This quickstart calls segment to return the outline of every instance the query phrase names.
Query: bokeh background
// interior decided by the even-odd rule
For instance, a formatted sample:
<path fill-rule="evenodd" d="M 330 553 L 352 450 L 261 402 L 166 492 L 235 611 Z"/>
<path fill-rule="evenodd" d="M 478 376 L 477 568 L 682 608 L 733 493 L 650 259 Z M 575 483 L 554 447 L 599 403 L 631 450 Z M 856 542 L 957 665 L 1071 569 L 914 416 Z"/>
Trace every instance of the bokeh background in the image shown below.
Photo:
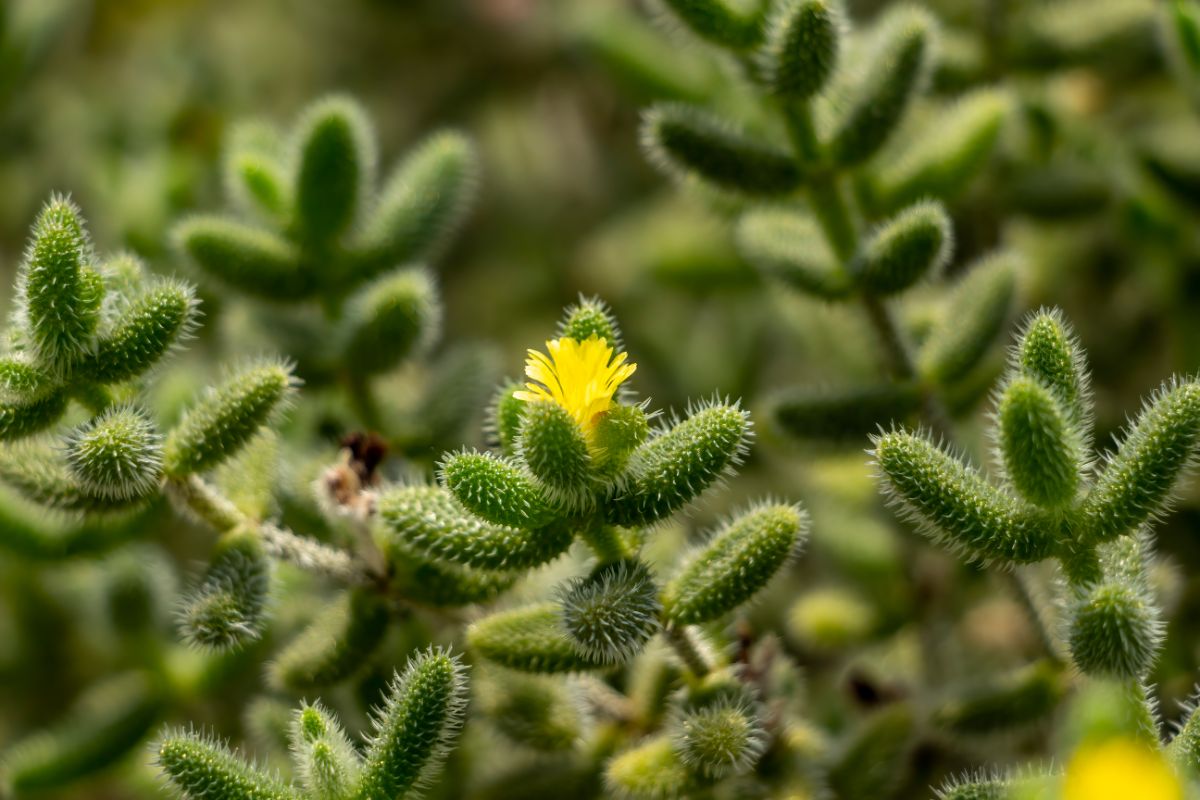
<path fill-rule="evenodd" d="M 31 220 L 51 192 L 67 192 L 83 207 L 100 249 L 136 251 L 158 272 L 195 277 L 170 243 L 171 226 L 190 212 L 224 207 L 219 154 L 232 123 L 254 117 L 288 125 L 311 99 L 341 91 L 359 99 L 377 124 L 383 162 L 389 163 L 438 127 L 458 127 L 478 142 L 482 168 L 479 203 L 435 268 L 447 308 L 442 347 L 480 342 L 494 379 L 519 373 L 526 349 L 547 339 L 563 308 L 582 293 L 606 299 L 622 322 L 639 390 L 667 409 L 713 394 L 741 396 L 752 409 L 783 385 L 848 382 L 878 373 L 877 353 L 858 312 L 770 290 L 733 249 L 729 208 L 662 176 L 639 147 L 639 114 L 654 100 L 703 101 L 751 118 L 755 111 L 736 68 L 665 20 L 650 1 L 592 0 L 0 0 L 0 297 L 7 304 Z M 1100 442 L 1104 442 L 1170 373 L 1195 374 L 1200 358 L 1200 92 L 1173 68 L 1154 0 L 931 0 L 925 4 L 945 23 L 932 87 L 915 117 L 973 86 L 1001 85 L 1016 99 L 991 164 L 952 205 L 959 266 L 1000 243 L 1022 254 L 1018 309 L 1059 305 L 1075 324 L 1093 368 Z M 955 635 L 949 675 L 1022 663 L 1037 646 L 1000 580 L 930 549 L 881 507 L 867 465 L 867 438 L 841 447 L 788 444 L 763 425 L 745 475 L 681 526 L 685 533 L 765 491 L 805 501 L 815 517 L 810 553 L 755 613 L 763 625 L 779 627 L 796 597 L 855 602 L 867 620 L 845 641 L 822 641 L 819 623 L 799 622 L 789 641 L 811 678 L 812 717 L 836 730 L 861 705 L 903 690 L 912 620 L 928 612 Z M 0 554 L 0 748 L 57 718 L 82 686 L 121 660 L 119 631 L 105 644 L 47 633 L 80 627 L 68 595 L 101 591 L 112 565 L 37 566 Z M 1165 559 L 1159 575 L 1171 622 L 1156 685 L 1168 713 L 1189 693 L 1200 668 L 1200 495 L 1191 484 L 1157 536 Z M 245 711 L 261 689 L 252 656 L 232 689 L 177 712 L 177 720 L 202 719 L 238 741 L 246 736 Z M 244 349 L 233 303 L 199 281 L 207 320 L 187 359 L 211 366 Z M 156 796 L 139 753 L 123 768 L 49 795 L 84 799 Z M 928 742 L 896 796 L 925 797 L 929 783 L 977 762 Z M 969 451 L 986 461 L 986 386 L 964 425 Z M 183 564 L 199 547 L 160 527 L 145 538 Z M 1003 744 L 1013 758 L 1045 751 L 1044 733 L 1036 730 Z M 848 17 L 866 24 L 887 2 L 848 2 Z M 919 296 L 904 311 L 917 329 L 926 313 Z M 44 641 L 21 640 L 34 627 Z"/>

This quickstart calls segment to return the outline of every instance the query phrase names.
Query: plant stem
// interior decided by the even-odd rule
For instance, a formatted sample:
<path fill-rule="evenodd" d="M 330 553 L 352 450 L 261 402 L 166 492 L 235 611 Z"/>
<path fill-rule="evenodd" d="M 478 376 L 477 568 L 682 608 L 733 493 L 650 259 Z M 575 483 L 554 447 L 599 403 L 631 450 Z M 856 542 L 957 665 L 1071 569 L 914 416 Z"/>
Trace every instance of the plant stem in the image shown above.
<path fill-rule="evenodd" d="M 283 527 L 251 519 L 235 507 L 219 490 L 195 474 L 182 479 L 171 480 L 166 484 L 168 493 L 178 502 L 216 530 L 222 533 L 241 526 L 251 527 L 258 532 L 267 551 L 272 556 L 295 564 L 307 570 L 332 577 L 346 583 L 362 583 L 366 577 L 363 566 L 347 553 L 326 546 L 314 540 L 300 536 Z"/>
<path fill-rule="evenodd" d="M 693 636 L 686 627 L 677 627 L 669 625 L 664 628 L 663 633 L 665 639 L 688 669 L 697 678 L 704 678 L 712 669 Z"/>
<path fill-rule="evenodd" d="M 584 527 L 582 534 L 584 540 L 596 555 L 601 563 L 610 563 L 629 558 L 632 554 L 617 529 L 610 525 L 598 524 L 591 524 Z"/>

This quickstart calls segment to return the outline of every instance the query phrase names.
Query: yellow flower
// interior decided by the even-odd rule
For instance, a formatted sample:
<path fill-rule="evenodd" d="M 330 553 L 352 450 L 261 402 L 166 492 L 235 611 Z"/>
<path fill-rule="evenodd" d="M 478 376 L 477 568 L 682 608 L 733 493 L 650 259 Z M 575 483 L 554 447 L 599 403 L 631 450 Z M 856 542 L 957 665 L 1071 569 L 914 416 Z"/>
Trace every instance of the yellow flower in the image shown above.
<path fill-rule="evenodd" d="M 513 395 L 523 401 L 549 400 L 566 409 L 581 427 L 586 435 L 590 435 L 601 415 L 612 407 L 612 399 L 619 386 L 635 372 L 636 364 L 626 363 L 627 353 L 614 354 L 614 348 L 605 340 L 594 335 L 582 342 L 569 338 L 546 341 L 547 355 L 532 349 L 528 351 L 525 373 L 532 380 L 526 384 L 527 391 L 518 391 Z"/>
<path fill-rule="evenodd" d="M 1095 744 L 1085 745 L 1075 752 L 1067 766 L 1062 800 L 1184 800 L 1182 785 L 1160 752 L 1128 739 L 1118 738 Z"/>

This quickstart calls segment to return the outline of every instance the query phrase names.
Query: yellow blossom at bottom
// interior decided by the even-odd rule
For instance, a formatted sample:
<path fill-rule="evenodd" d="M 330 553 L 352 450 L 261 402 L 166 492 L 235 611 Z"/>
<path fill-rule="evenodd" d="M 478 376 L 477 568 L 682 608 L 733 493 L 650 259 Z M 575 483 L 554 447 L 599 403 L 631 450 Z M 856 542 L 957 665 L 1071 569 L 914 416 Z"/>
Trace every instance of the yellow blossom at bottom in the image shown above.
<path fill-rule="evenodd" d="M 1159 752 L 1132 740 L 1118 738 L 1095 744 L 1085 745 L 1075 752 L 1067 766 L 1062 800 L 1183 800 L 1184 796 L 1182 785 L 1170 766 Z"/>

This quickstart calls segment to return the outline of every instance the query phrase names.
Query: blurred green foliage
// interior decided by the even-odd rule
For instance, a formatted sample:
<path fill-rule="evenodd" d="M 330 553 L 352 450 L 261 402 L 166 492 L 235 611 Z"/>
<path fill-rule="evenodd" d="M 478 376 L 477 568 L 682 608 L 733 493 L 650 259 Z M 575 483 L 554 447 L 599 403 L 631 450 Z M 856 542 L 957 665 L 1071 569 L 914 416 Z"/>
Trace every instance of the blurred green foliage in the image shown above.
<path fill-rule="evenodd" d="M 726 51 L 688 27 L 688 0 L 0 0 L 0 287 L 14 286 L 32 222 L 52 192 L 68 193 L 84 210 L 99 251 L 136 253 L 154 273 L 195 282 L 203 320 L 186 349 L 132 390 L 168 432 L 227 363 L 272 352 L 303 362 L 324 332 L 320 308 L 298 322 L 270 301 L 226 290 L 174 246 L 179 221 L 229 208 L 224 160 L 239 122 L 291 126 L 313 100 L 337 93 L 358 99 L 376 128 L 380 165 L 393 165 L 439 129 L 454 129 L 475 144 L 479 175 L 477 201 L 429 269 L 442 313 L 440 336 L 397 367 L 370 338 L 372 410 L 355 385 L 313 369 L 292 411 L 206 477 L 244 523 L 287 526 L 323 549 L 270 559 L 269 616 L 231 652 L 193 648 L 206 605 L 225 602 L 211 531 L 154 493 L 130 516 L 54 514 L 19 497 L 8 469 L 0 496 L 0 762 L 15 796 L 125 800 L 164 793 L 144 744 L 166 725 L 203 727 L 290 778 L 293 708 L 319 696 L 356 744 L 411 653 L 433 644 L 463 650 L 476 603 L 489 604 L 502 649 L 523 633 L 554 586 L 595 567 L 583 549 L 521 577 L 421 558 L 391 539 L 372 552 L 355 503 L 364 488 L 430 480 L 445 451 L 484 446 L 487 397 L 581 295 L 603 297 L 620 320 L 639 395 L 682 414 L 692 397 L 740 397 L 760 432 L 735 481 L 636 544 L 655 575 L 674 575 L 685 547 L 753 497 L 802 499 L 812 519 L 808 549 L 750 603 L 702 630 L 757 694 L 696 682 L 657 639 L 625 669 L 564 681 L 475 661 L 467 724 L 430 796 L 480 798 L 687 794 L 718 797 L 925 798 L 960 775 L 1004 775 L 1108 735 L 1167 740 L 1168 722 L 1192 720 L 1167 754 L 1186 769 L 1196 769 L 1196 718 L 1179 710 L 1200 675 L 1200 491 L 1184 478 L 1130 596 L 1162 613 L 1161 651 L 1128 668 L 1151 689 L 1084 678 L 1070 670 L 1055 614 L 1056 566 L 1043 561 L 1007 573 L 962 563 L 884 507 L 864 451 L 878 423 L 930 420 L 914 387 L 892 381 L 862 308 L 786 289 L 769 267 L 796 254 L 784 248 L 745 258 L 748 217 L 768 232 L 782 223 L 749 197 L 663 176 L 641 148 L 644 108 L 685 103 L 737 122 L 747 135 L 787 147 L 776 96 L 810 91 L 798 78 L 764 91 L 740 35 Z M 935 23 L 923 89 L 865 167 L 843 152 L 847 194 L 879 224 L 928 194 L 940 200 L 955 248 L 940 280 L 912 282 L 881 260 L 893 321 L 938 387 L 957 449 L 976 465 L 990 459 L 988 391 L 1003 371 L 1016 313 L 1054 305 L 1072 322 L 1092 376 L 1095 448 L 1103 452 L 1150 387 L 1200 368 L 1200 9 L 1194 0 L 927 0 L 915 3 Z M 867 61 L 863 34 L 903 3 L 850 0 L 837 6 L 847 38 L 823 113 L 842 112 Z M 294 563 L 354 548 L 390 566 L 385 593 L 352 588 Z M 1075 488 L 1010 473 L 1053 505 Z M 947 787 L 945 797 L 1000 797 L 995 780 Z M 268 561 L 252 552 L 238 565 L 253 584 Z M 788 397 L 796 386 L 807 391 L 785 437 Z M 1055 793 L 1031 778 L 1018 797 Z M 624 573 L 595 589 L 597 595 L 634 580 Z M 756 1 L 729 4 L 753 17 Z M 362 433 L 377 427 L 389 449 Z"/>

